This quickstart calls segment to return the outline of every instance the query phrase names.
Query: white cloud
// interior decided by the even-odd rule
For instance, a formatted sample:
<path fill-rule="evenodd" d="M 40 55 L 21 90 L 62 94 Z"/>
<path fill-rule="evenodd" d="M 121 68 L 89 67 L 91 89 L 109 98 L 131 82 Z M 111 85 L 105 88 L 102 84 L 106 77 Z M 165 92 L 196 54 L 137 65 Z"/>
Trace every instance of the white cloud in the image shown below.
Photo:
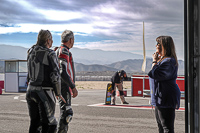
<path fill-rule="evenodd" d="M 49 20 L 60 21 L 70 20 L 85 17 L 83 16 L 85 15 L 80 12 L 75 12 L 66 10 L 52 9 L 42 9 L 32 5 L 27 1 L 23 0 L 17 0 L 18 3 L 25 7 L 26 7 L 27 10 L 33 11 L 38 13 L 39 14 L 43 15 L 45 18 L 45 19 Z"/>
<path fill-rule="evenodd" d="M 75 46 L 81 48 L 97 49 L 101 49 L 107 51 L 116 51 L 114 50 L 121 51 L 131 51 L 136 49 L 140 49 L 141 46 L 142 48 L 142 44 L 141 42 L 137 42 L 133 40 L 119 40 L 121 41 L 115 40 L 117 41 L 113 40 L 107 40 L 95 42 L 75 42 Z"/>
<path fill-rule="evenodd" d="M 39 9 L 38 12 L 44 15 L 46 19 L 57 21 L 62 21 L 75 19 L 84 17 L 83 16 L 83 14 L 79 12 L 64 11 L 54 10 L 47 10 Z"/>
<path fill-rule="evenodd" d="M 93 1 L 89 0 L 52 0 L 46 1 L 42 0 L 38 1 L 26 0 L 14 0 L 12 1 L 6 1 L 0 4 L 0 34 L 19 33 L 17 32 L 26 33 L 33 32 L 37 33 L 41 29 L 48 29 L 54 34 L 60 35 L 65 28 L 74 31 L 75 35 L 84 36 L 92 36 L 101 38 L 103 39 L 96 42 L 83 41 L 76 46 L 94 49 L 113 50 L 133 51 L 138 50 L 142 50 L 142 22 L 145 21 L 145 42 L 147 50 L 155 50 L 155 40 L 158 35 L 168 35 L 172 36 L 179 51 L 183 51 L 183 0 L 170 0 L 166 1 L 154 0 L 150 2 L 147 0 L 97 0 Z M 1 26 L 2 23 L 8 26 L 8 27 Z M 104 38 L 108 39 L 110 40 L 106 42 Z M 14 25 L 13 27 L 9 27 L 9 25 Z M 6 6 L 11 5 L 13 6 Z"/>
<path fill-rule="evenodd" d="M 64 29 L 69 29 L 75 32 L 81 32 L 89 34 L 93 32 L 94 29 L 90 26 L 92 25 L 86 24 L 61 24 L 63 25 L 57 24 L 18 24 L 18 26 L 16 27 L 0 27 L 0 34 L 14 33 L 15 32 L 28 33 L 33 32 L 37 33 L 40 29 L 47 29 L 54 32 L 54 31 L 59 32 L 63 32 Z"/>

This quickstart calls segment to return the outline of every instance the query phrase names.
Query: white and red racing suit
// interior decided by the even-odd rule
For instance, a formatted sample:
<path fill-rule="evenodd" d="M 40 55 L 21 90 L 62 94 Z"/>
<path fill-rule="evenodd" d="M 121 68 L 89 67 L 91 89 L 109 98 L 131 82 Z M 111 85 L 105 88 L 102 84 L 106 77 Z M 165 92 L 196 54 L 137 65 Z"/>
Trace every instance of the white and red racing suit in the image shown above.
<path fill-rule="evenodd" d="M 73 111 L 71 107 L 71 89 L 75 88 L 75 75 L 74 64 L 71 52 L 70 52 L 68 47 L 62 44 L 61 46 L 54 49 L 56 52 L 58 59 L 60 69 L 61 79 L 61 93 L 63 97 L 66 101 L 66 103 L 64 103 L 61 99 L 59 100 L 60 106 L 60 115 L 58 127 L 58 133 L 67 132 L 68 128 L 69 119 L 71 120 L 73 115 Z"/>

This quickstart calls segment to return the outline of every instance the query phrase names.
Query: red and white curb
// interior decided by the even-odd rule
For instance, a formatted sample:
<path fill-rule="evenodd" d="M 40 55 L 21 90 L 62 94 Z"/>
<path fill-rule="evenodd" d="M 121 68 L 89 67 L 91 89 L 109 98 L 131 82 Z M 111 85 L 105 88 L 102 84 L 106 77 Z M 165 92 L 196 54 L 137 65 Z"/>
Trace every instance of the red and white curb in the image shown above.
<path fill-rule="evenodd" d="M 151 108 L 153 107 L 150 105 L 126 105 L 122 104 L 116 105 L 106 105 L 103 103 L 98 103 L 100 104 L 95 104 L 89 105 L 87 106 L 96 107 L 100 107 L 115 108 L 119 108 L 134 109 L 142 109 L 149 110 L 153 109 L 155 107 Z M 178 111 L 185 111 L 185 108 L 184 107 L 180 107 L 179 110 L 175 110 Z"/>

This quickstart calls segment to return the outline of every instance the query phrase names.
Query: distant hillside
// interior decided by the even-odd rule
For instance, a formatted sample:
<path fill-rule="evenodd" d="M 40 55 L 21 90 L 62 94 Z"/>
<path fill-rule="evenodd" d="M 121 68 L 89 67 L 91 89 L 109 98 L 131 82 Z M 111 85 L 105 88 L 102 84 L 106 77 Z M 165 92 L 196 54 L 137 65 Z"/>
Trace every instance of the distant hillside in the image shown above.
<path fill-rule="evenodd" d="M 4 45 L 0 45 L 0 59 L 6 60 L 11 59 L 13 59 L 26 60 L 27 56 L 27 50 L 29 49 L 22 47 L 18 46 Z"/>
<path fill-rule="evenodd" d="M 129 73 L 142 73 L 141 68 L 143 60 L 141 55 L 133 54 L 128 52 L 114 51 L 91 50 L 87 49 L 86 49 L 72 48 L 71 50 L 73 54 L 73 57 L 75 62 L 75 66 L 76 72 L 80 74 L 86 72 L 94 72 L 93 75 L 97 73 L 98 72 L 105 72 L 104 75 L 112 73 L 114 71 L 120 70 L 122 69 Z M 18 46 L 4 45 L 0 45 L 0 59 L 13 59 L 26 60 L 27 52 L 28 48 L 26 48 Z M 184 75 L 184 61 L 180 60 L 179 61 L 179 69 L 178 74 L 180 75 Z M 147 59 L 146 74 L 151 69 L 152 61 L 152 59 L 148 58 Z M 1 61 L 0 66 L 0 72 L 3 72 L 4 68 L 3 69 L 4 65 Z"/>
<path fill-rule="evenodd" d="M 72 52 L 74 61 L 77 63 L 81 63 L 87 65 L 96 64 L 103 65 L 112 63 L 124 60 L 131 59 L 142 59 L 143 57 L 142 55 L 134 54 L 129 52 L 115 51 L 111 51 L 95 50 L 85 49 L 75 48 L 75 47 L 69 50 Z M 23 48 L 25 47 L 6 45 L 0 44 L 0 59 L 13 59 L 26 60 L 27 56 L 27 52 L 28 48 Z"/>
<path fill-rule="evenodd" d="M 115 68 L 119 70 L 122 69 L 127 71 L 128 72 L 142 72 L 141 69 L 143 61 L 142 59 L 129 59 L 127 60 L 121 61 L 113 63 L 109 65 L 107 65 L 107 66 Z M 152 59 L 147 59 L 146 72 L 148 72 L 151 68 L 152 63 Z"/>
<path fill-rule="evenodd" d="M 136 59 L 132 60 L 131 59 L 122 61 L 114 63 L 113 63 L 107 66 L 115 68 L 119 70 L 121 69 L 125 70 L 130 73 L 144 73 L 141 70 L 142 65 L 143 61 L 142 59 Z M 184 75 L 184 61 L 180 60 L 177 62 L 179 62 L 178 75 Z M 148 58 L 146 61 L 146 71 L 144 72 L 148 73 L 151 69 L 152 65 L 152 59 Z"/>
<path fill-rule="evenodd" d="M 129 59 L 143 59 L 143 56 L 138 54 L 134 54 L 129 52 L 116 51 L 112 51 L 94 50 L 86 49 L 72 48 L 70 51 L 72 52 L 73 56 L 75 62 L 80 63 L 87 64 L 85 65 L 98 64 L 103 65 L 112 63 Z"/>
<path fill-rule="evenodd" d="M 128 59 L 130 60 L 126 60 L 113 63 L 106 65 L 86 65 L 78 63 L 75 64 L 75 70 L 80 74 L 78 75 L 82 75 L 81 72 L 83 72 L 85 76 L 85 72 L 93 72 L 93 74 L 95 75 L 94 73 L 97 72 L 103 71 L 105 72 L 105 74 L 103 75 L 108 74 L 108 72 L 106 72 L 105 71 L 115 71 L 123 69 L 124 70 L 128 73 L 132 73 L 143 74 L 143 72 L 141 70 L 142 65 L 143 61 L 142 59 Z M 184 61 L 180 60 L 179 59 L 179 64 L 178 75 L 184 75 Z M 147 73 L 151 70 L 152 64 L 152 59 L 147 59 L 146 69 L 145 73 Z M 109 75 L 107 75 L 108 76 L 111 76 Z M 89 75 L 91 75 L 90 73 Z"/>

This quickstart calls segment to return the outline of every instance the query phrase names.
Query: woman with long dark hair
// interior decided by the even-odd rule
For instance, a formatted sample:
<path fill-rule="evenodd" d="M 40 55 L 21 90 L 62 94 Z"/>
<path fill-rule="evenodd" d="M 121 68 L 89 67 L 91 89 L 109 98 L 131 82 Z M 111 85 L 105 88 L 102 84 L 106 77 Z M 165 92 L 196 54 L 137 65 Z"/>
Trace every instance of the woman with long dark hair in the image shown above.
<path fill-rule="evenodd" d="M 180 105 L 180 90 L 176 82 L 178 67 L 178 63 L 173 39 L 169 36 L 160 36 L 156 38 L 157 43 L 156 47 L 156 51 L 153 55 L 153 57 L 152 68 L 148 74 L 150 83 L 151 97 L 151 104 L 156 107 L 155 108 L 155 113 L 156 119 L 158 126 L 159 133 L 174 133 L 175 110 L 175 109 L 179 109 Z"/>

